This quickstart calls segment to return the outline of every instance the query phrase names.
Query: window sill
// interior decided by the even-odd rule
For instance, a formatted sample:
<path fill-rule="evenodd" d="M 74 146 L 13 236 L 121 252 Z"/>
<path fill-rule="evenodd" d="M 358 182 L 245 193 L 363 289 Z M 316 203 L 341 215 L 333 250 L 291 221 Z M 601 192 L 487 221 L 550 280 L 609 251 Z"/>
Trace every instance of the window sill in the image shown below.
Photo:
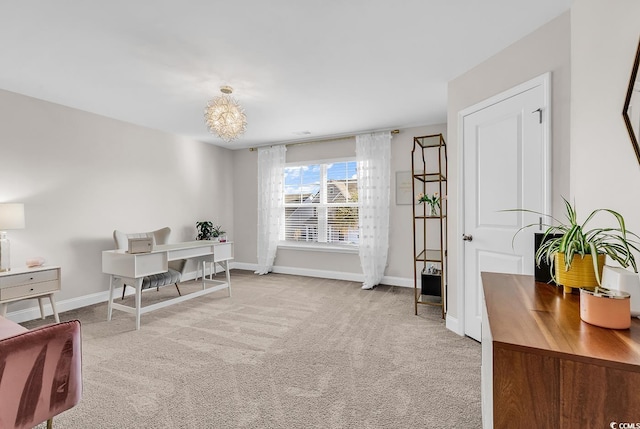
<path fill-rule="evenodd" d="M 320 243 L 308 243 L 304 242 L 298 243 L 284 242 L 280 241 L 278 245 L 278 249 L 291 250 L 326 252 L 335 253 L 358 254 L 359 250 L 358 245 L 344 245 L 338 246 L 330 244 Z"/>

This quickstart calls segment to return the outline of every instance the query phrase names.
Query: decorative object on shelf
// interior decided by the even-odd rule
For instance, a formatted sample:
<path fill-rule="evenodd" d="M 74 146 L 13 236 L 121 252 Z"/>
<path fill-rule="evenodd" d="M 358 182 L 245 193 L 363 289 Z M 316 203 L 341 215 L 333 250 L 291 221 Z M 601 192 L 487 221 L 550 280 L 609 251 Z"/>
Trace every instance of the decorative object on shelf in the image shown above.
<path fill-rule="evenodd" d="M 640 137 L 640 81 L 638 78 L 638 72 L 640 65 L 640 40 L 639 42 L 632 71 L 623 109 L 623 118 L 630 136 L 632 143 L 638 162 L 640 162 L 640 147 L 639 143 Z"/>
<path fill-rule="evenodd" d="M 584 288 L 580 288 L 580 316 L 582 320 L 590 324 L 606 328 L 615 329 L 628 329 L 631 325 L 630 302 L 630 294 L 624 292 L 611 290 L 599 287 L 592 290 L 588 290 Z"/>
<path fill-rule="evenodd" d="M 38 267 L 43 266 L 45 262 L 46 262 L 44 258 L 40 257 L 31 257 L 26 260 L 26 266 L 30 268 Z"/>
<path fill-rule="evenodd" d="M 218 241 L 220 237 L 225 235 L 226 231 L 222 230 L 222 225 L 215 225 L 210 221 L 196 221 L 196 226 L 198 234 L 195 240 L 211 240 Z"/>
<path fill-rule="evenodd" d="M 445 318 L 447 302 L 446 284 L 447 280 L 447 169 L 447 155 L 446 144 L 442 134 L 415 137 L 411 157 L 411 198 L 416 198 L 418 204 L 412 203 L 413 225 L 414 291 L 414 311 L 418 316 L 418 305 L 441 306 L 442 319 Z"/>
<path fill-rule="evenodd" d="M 417 196 L 417 200 L 419 204 L 424 202 L 429 206 L 430 210 L 430 216 L 438 216 L 438 210 L 440 207 L 440 200 L 438 191 L 433 193 L 435 194 L 432 195 L 420 193 Z"/>
<path fill-rule="evenodd" d="M 563 198 L 566 211 L 567 223 L 562 223 L 551 216 L 534 211 L 523 209 L 514 209 L 544 216 L 558 222 L 557 226 L 540 223 L 527 225 L 520 230 L 530 227 L 544 225 L 547 229 L 543 238 L 543 242 L 536 252 L 536 261 L 539 266 L 543 261 L 550 265 L 550 274 L 556 283 L 564 286 L 564 292 L 571 292 L 572 288 L 587 287 L 593 288 L 599 286 L 606 255 L 625 268 L 631 266 L 637 274 L 637 266 L 633 251 L 640 252 L 636 242 L 629 237 L 639 238 L 636 234 L 626 229 L 623 216 L 610 209 L 597 209 L 591 212 L 582 224 L 578 223 L 575 207 Z M 598 213 L 607 213 L 613 216 L 618 226 L 617 228 L 608 227 L 587 229 L 587 225 Z M 552 238 L 551 234 L 560 234 Z"/>
<path fill-rule="evenodd" d="M 427 268 L 422 270 L 421 277 L 421 295 L 434 296 L 441 297 L 442 292 L 441 287 L 441 280 L 442 271 L 434 266 L 432 263 Z"/>
<path fill-rule="evenodd" d="M 236 100 L 228 95 L 234 91 L 230 86 L 222 86 L 220 89 L 223 95 L 216 97 L 209 101 L 204 115 L 206 124 L 210 132 L 216 134 L 222 139 L 229 142 L 241 136 L 246 130 L 247 122 L 244 110 Z"/>
<path fill-rule="evenodd" d="M 0 272 L 9 271 L 10 269 L 10 242 L 7 236 L 6 230 L 25 229 L 24 203 L 0 203 Z"/>
<path fill-rule="evenodd" d="M 127 249 L 127 253 L 133 254 L 140 253 L 150 253 L 153 249 L 153 237 L 132 237 L 127 239 L 128 245 Z"/>

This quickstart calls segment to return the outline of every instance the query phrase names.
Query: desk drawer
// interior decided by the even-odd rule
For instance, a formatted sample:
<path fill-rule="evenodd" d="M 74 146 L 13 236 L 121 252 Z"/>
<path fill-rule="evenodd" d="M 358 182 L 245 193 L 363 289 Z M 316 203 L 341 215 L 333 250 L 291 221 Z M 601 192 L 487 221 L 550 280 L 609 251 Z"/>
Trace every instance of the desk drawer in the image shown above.
<path fill-rule="evenodd" d="M 221 261 L 233 259 L 233 252 L 232 243 L 226 243 L 222 244 L 217 244 L 214 248 L 214 261 Z"/>
<path fill-rule="evenodd" d="M 59 290 L 59 286 L 60 284 L 58 280 L 49 281 L 36 283 L 16 286 L 3 288 L 0 289 L 0 300 L 10 300 L 10 299 L 41 295 L 48 292 L 54 292 Z"/>
<path fill-rule="evenodd" d="M 0 288 L 13 287 L 23 285 L 28 285 L 55 280 L 58 280 L 58 269 L 49 269 L 51 270 L 36 271 L 28 273 L 24 273 L 13 275 L 7 275 L 0 278 Z"/>

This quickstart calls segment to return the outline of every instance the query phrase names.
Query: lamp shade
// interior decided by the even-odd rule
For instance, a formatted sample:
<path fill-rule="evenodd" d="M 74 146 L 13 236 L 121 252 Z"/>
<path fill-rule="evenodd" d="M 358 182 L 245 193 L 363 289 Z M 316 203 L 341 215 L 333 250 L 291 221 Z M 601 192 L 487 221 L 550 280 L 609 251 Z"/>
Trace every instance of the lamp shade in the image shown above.
<path fill-rule="evenodd" d="M 18 229 L 24 229 L 25 227 L 24 204 L 20 203 L 0 203 L 0 231 Z"/>

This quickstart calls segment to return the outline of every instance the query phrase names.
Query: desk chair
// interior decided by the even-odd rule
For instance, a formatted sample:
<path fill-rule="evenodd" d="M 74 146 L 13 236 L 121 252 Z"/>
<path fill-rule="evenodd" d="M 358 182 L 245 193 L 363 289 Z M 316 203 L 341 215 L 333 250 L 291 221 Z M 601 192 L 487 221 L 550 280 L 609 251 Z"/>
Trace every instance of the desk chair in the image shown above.
<path fill-rule="evenodd" d="M 159 289 L 160 287 L 174 284 L 180 296 L 181 294 L 178 284 L 180 282 L 186 263 L 186 259 L 169 262 L 169 268 L 167 272 L 145 276 L 143 279 L 142 290 L 153 288 Z M 129 238 L 152 238 L 154 243 L 160 245 L 167 244 L 171 230 L 168 226 L 155 231 L 143 233 L 125 233 L 116 229 L 113 234 L 117 250 L 121 250 L 128 249 L 128 242 Z M 123 292 L 122 299 L 124 299 L 127 284 L 123 283 Z"/>
<path fill-rule="evenodd" d="M 31 330 L 15 325 L 12 333 L 6 329 L 2 329 L 3 324 L 8 325 L 12 323 L 0 317 L 0 345 L 0 428 L 29 429 L 47 420 L 47 428 L 52 428 L 53 417 L 73 407 L 80 401 L 82 394 L 81 347 L 81 335 L 80 322 L 76 320 L 49 325 Z"/>

